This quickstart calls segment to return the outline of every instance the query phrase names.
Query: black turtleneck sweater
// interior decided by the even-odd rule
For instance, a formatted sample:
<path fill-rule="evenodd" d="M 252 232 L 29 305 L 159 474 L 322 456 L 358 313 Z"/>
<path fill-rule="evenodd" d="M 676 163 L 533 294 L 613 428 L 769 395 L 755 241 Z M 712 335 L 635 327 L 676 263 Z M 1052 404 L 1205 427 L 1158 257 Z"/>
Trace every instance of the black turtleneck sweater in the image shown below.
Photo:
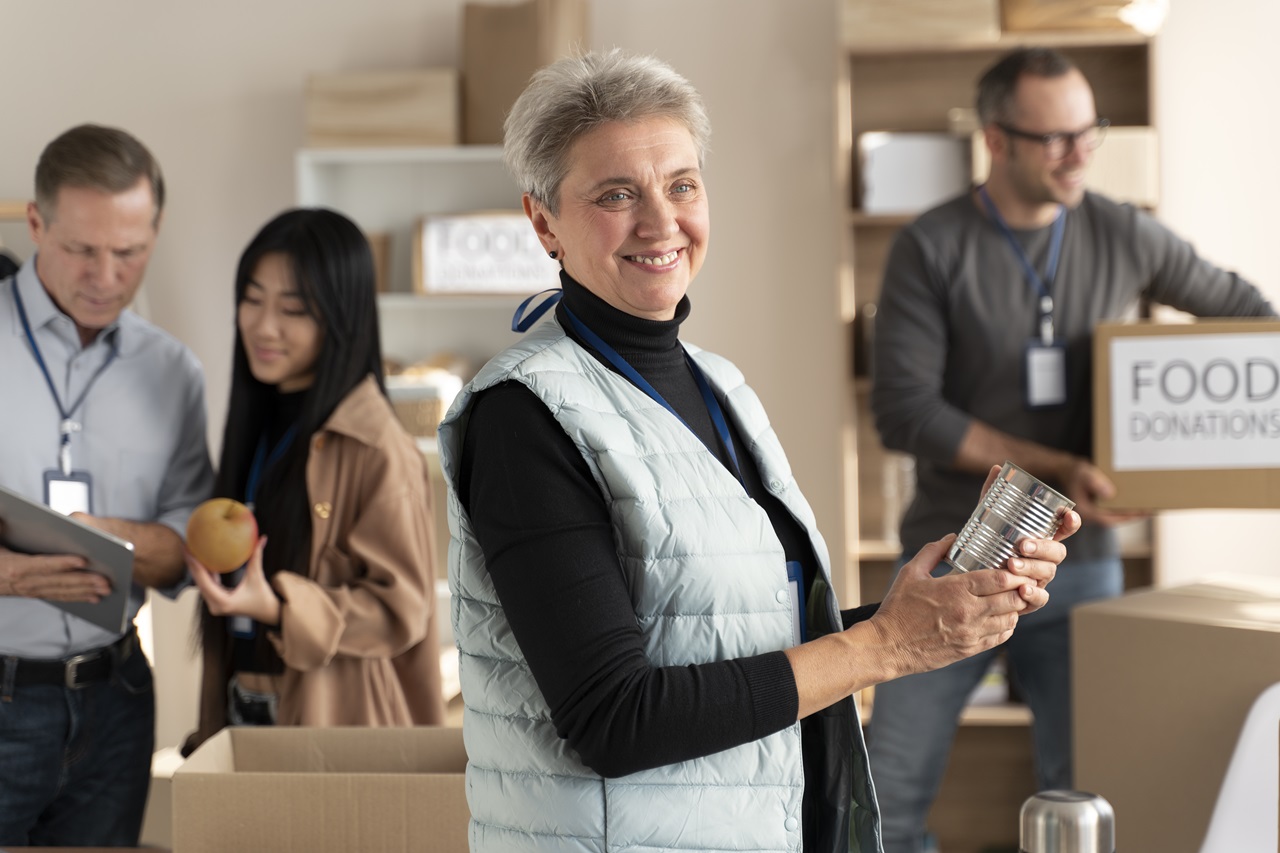
<path fill-rule="evenodd" d="M 686 667 L 651 666 L 618 557 L 606 503 L 581 454 L 538 397 L 520 383 L 507 381 L 477 395 L 465 430 L 459 477 L 459 496 L 473 523 L 495 590 L 558 730 L 589 767 L 605 776 L 617 776 L 707 755 L 778 732 L 796 720 L 799 699 L 791 667 L 782 652 Z M 722 463 L 733 470 L 678 341 L 679 327 L 690 311 L 687 298 L 680 302 L 673 321 L 645 320 L 615 309 L 563 274 L 563 298 L 556 315 L 567 334 L 608 367 L 608 362 L 575 333 L 564 308 L 621 355 L 664 398 Z M 727 419 L 747 491 L 767 512 L 789 560 L 801 561 L 810 580 L 817 561 L 803 528 L 765 488 L 731 419 Z M 870 615 L 866 608 L 846 614 L 846 623 Z"/>

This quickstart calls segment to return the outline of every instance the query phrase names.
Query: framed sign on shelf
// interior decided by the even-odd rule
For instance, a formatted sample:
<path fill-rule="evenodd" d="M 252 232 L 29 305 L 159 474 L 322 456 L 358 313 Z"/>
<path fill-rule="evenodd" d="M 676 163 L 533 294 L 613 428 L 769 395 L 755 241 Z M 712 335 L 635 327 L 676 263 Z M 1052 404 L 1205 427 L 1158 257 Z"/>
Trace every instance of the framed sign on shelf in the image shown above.
<path fill-rule="evenodd" d="M 414 290 L 426 295 L 501 295 L 526 294 L 558 285 L 559 265 L 545 253 L 527 217 L 520 211 L 486 210 L 458 214 L 430 215 L 422 218 L 414 232 Z"/>

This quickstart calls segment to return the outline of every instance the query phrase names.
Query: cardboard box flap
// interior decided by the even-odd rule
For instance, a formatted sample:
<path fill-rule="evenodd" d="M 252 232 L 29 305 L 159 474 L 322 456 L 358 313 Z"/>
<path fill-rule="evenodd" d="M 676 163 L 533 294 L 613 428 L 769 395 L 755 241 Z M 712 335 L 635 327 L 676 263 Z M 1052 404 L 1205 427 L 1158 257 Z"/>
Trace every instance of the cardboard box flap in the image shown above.
<path fill-rule="evenodd" d="M 207 740 L 191 755 L 173 770 L 173 775 L 187 774 L 228 772 L 235 769 L 235 755 L 229 728 L 224 737 L 222 732 Z"/>
<path fill-rule="evenodd" d="M 1087 606 L 1091 613 L 1201 624 L 1207 626 L 1236 628 L 1269 632 L 1280 632 L 1280 580 L 1254 576 L 1219 574 L 1209 576 L 1199 582 L 1170 588 L 1138 590 L 1113 599 L 1091 603 Z"/>
<path fill-rule="evenodd" d="M 442 853 L 464 853 L 467 843 L 468 812 L 464 776 L 466 761 L 461 728 L 360 728 L 233 727 L 224 729 L 204 744 L 173 774 L 174 853 L 219 853 L 226 850 L 267 850 L 288 853 L 348 853 L 357 849 L 404 853 L 428 849 Z"/>
<path fill-rule="evenodd" d="M 234 727 L 227 730 L 229 736 L 223 739 L 213 738 L 175 772 L 181 773 L 210 772 L 313 774 L 326 773 L 357 774 L 392 774 L 457 773 L 465 770 L 466 756 L 459 731 L 455 729 L 422 727 L 406 738 L 403 730 L 383 729 L 282 727 L 274 728 Z"/>

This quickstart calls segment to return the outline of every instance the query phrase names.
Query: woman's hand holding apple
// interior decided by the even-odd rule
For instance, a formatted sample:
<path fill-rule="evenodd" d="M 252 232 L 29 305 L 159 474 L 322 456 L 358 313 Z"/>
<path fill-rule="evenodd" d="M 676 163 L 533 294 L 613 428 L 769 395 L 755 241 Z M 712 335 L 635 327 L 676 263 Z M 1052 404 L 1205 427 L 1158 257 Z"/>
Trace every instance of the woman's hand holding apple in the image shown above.
<path fill-rule="evenodd" d="M 278 625 L 280 620 L 281 603 L 265 576 L 262 556 L 267 540 L 266 536 L 259 538 L 246 566 L 246 571 L 238 585 L 233 588 L 224 587 L 218 575 L 205 566 L 189 550 L 186 554 L 186 561 L 191 574 L 211 613 L 216 616 L 246 616 L 266 625 Z"/>

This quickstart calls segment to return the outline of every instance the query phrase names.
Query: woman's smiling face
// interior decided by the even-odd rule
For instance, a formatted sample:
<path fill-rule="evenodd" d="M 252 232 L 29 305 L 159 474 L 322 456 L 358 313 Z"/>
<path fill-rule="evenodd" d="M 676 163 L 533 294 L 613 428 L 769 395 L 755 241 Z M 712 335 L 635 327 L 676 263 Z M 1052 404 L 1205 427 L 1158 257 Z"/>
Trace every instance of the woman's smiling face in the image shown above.
<path fill-rule="evenodd" d="M 258 381 L 275 386 L 283 393 L 303 390 L 311 385 L 323 341 L 323 330 L 311 313 L 296 283 L 287 257 L 278 251 L 264 255 L 258 263 L 238 305 L 237 319 L 251 373 Z"/>
<path fill-rule="evenodd" d="M 609 122 L 589 132 L 574 143 L 569 153 L 570 168 L 560 186 L 558 215 L 526 194 L 525 207 L 546 250 L 555 252 L 569 275 L 609 304 L 632 315 L 659 320 L 670 319 L 702 264 L 709 238 L 709 208 L 695 144 L 688 130 L 678 120 L 656 117 L 630 122 Z"/>

